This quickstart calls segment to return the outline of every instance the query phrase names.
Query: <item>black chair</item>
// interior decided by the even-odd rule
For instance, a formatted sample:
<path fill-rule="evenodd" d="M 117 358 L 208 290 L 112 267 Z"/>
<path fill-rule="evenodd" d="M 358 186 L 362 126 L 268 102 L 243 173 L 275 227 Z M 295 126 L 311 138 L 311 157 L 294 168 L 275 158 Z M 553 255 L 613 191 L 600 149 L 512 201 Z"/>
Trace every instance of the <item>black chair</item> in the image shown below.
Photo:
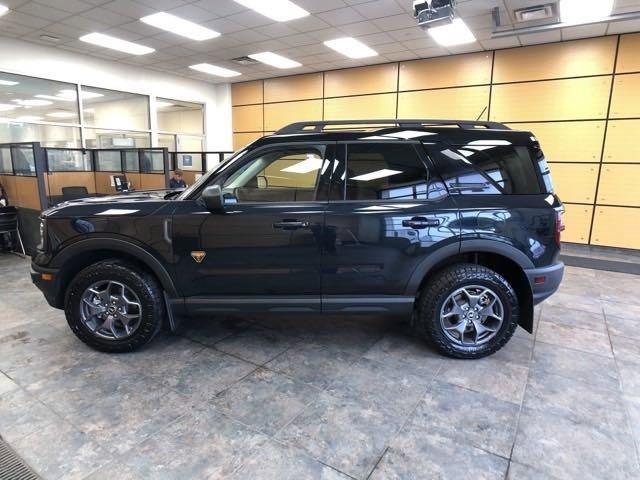
<path fill-rule="evenodd" d="M 64 201 L 74 200 L 88 197 L 89 195 L 87 188 L 84 186 L 69 186 L 61 188 L 63 200 Z"/>
<path fill-rule="evenodd" d="M 26 254 L 19 230 L 18 221 L 18 211 L 16 207 L 12 206 L 9 206 L 0 208 L 0 237 L 13 236 L 15 233 L 22 251 L 22 255 L 25 256 Z"/>

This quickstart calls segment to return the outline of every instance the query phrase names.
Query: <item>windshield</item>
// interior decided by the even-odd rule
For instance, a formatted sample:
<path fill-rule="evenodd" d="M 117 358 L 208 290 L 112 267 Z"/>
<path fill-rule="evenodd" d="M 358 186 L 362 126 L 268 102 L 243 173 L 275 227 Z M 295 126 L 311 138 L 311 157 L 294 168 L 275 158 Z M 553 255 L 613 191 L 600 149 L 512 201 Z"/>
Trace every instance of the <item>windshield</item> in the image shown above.
<path fill-rule="evenodd" d="M 193 192 L 197 191 L 200 187 L 208 182 L 212 175 L 219 173 L 223 171 L 245 155 L 249 151 L 248 147 L 240 150 L 226 160 L 216 165 L 213 169 L 206 173 L 198 180 L 196 182 L 181 193 L 177 200 L 183 200 L 189 197 Z"/>

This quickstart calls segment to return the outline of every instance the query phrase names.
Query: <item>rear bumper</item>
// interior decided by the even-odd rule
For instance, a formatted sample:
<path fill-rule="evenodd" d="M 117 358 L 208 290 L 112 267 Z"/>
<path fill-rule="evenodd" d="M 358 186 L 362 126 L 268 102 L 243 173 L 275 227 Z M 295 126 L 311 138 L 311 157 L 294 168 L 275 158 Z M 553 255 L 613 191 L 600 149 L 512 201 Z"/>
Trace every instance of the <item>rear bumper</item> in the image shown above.
<path fill-rule="evenodd" d="M 558 290 L 563 277 L 564 269 L 564 262 L 559 262 L 547 267 L 530 269 L 526 269 L 525 272 L 532 290 L 534 306 L 549 297 Z"/>
<path fill-rule="evenodd" d="M 44 268 L 32 262 L 31 265 L 31 278 L 36 287 L 42 291 L 47 301 L 52 307 L 59 308 L 63 308 L 60 292 L 60 279 L 59 270 L 57 269 Z M 51 280 L 46 280 L 43 278 L 43 274 L 47 274 L 51 276 Z"/>

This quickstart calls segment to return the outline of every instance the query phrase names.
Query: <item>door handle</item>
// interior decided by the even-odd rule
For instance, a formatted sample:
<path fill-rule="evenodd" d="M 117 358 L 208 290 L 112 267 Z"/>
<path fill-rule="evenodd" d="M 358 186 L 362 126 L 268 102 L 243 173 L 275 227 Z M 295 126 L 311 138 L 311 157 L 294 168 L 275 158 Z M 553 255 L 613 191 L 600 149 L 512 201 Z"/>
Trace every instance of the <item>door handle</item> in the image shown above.
<path fill-rule="evenodd" d="M 440 224 L 440 220 L 437 218 L 414 217 L 409 220 L 403 220 L 401 224 L 405 227 L 408 227 L 416 229 L 425 229 L 425 228 L 438 226 Z"/>
<path fill-rule="evenodd" d="M 273 223 L 273 228 L 275 229 L 292 230 L 301 229 L 301 228 L 305 229 L 310 227 L 310 223 L 308 221 L 288 220 L 281 220 L 283 221 Z"/>

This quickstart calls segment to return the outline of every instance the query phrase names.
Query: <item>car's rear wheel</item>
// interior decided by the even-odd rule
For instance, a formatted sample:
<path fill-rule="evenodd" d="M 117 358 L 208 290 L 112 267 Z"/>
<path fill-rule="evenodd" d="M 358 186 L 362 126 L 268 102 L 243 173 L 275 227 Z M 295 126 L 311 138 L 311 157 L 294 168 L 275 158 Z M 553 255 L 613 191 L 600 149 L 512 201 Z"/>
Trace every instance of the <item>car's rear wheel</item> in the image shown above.
<path fill-rule="evenodd" d="M 423 335 L 442 353 L 450 357 L 471 359 L 487 356 L 497 351 L 507 343 L 517 328 L 519 316 L 518 298 L 513 288 L 505 278 L 491 269 L 473 264 L 458 264 L 446 268 L 436 273 L 422 291 L 419 299 L 417 313 L 414 322 Z"/>
<path fill-rule="evenodd" d="M 133 265 L 117 260 L 105 260 L 83 269 L 72 281 L 67 291 L 65 302 L 65 312 L 68 323 L 74 333 L 85 343 L 95 349 L 108 352 L 123 352 L 132 351 L 144 345 L 154 338 L 162 326 L 165 312 L 162 291 L 156 280 L 152 275 Z"/>

